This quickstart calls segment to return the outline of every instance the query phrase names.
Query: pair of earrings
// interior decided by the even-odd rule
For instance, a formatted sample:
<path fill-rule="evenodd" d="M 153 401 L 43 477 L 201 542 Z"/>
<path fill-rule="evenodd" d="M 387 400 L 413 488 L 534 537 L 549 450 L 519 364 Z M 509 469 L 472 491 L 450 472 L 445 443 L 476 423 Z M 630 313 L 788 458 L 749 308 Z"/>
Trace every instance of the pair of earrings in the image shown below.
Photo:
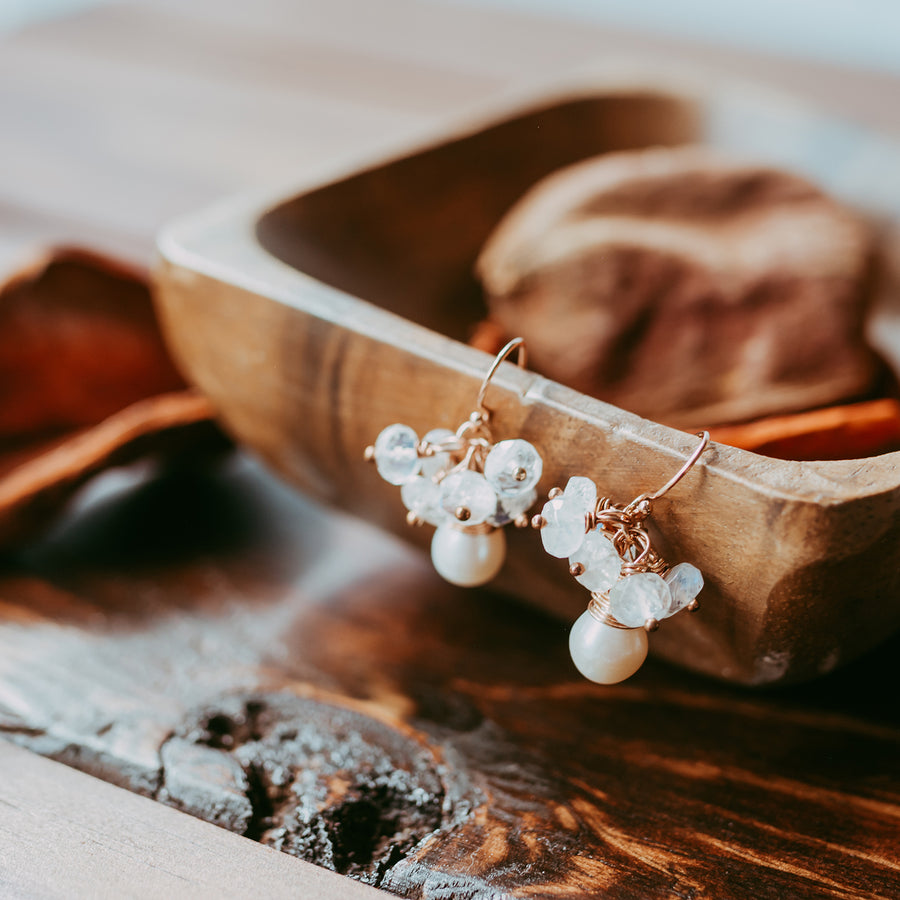
<path fill-rule="evenodd" d="M 708 446 L 709 434 L 702 432 L 700 444 L 678 472 L 657 492 L 641 494 L 623 507 L 601 496 L 592 480 L 578 475 L 569 479 L 564 490 L 554 487 L 540 514 L 529 520 L 528 511 L 535 503 L 544 462 L 534 445 L 522 439 L 494 441 L 484 400 L 490 382 L 499 365 L 517 349 L 519 366 L 525 367 L 524 340 L 516 337 L 499 352 L 481 384 L 473 412 L 455 431 L 444 428 L 431 429 L 421 440 L 410 426 L 394 423 L 383 430 L 365 453 L 384 480 L 400 487 L 409 525 L 436 525 L 431 547 L 432 562 L 440 575 L 456 585 L 473 586 L 489 582 L 504 564 L 506 544 L 503 528 L 508 525 L 539 528 L 544 548 L 551 556 L 568 559 L 570 573 L 591 592 L 587 608 L 570 630 L 569 647 L 574 664 L 587 679 L 608 685 L 626 679 L 640 668 L 648 652 L 647 633 L 658 629 L 660 621 L 683 610 L 696 611 L 703 578 L 698 569 L 687 562 L 670 567 L 653 548 L 646 527 L 654 503 L 683 478 Z"/>

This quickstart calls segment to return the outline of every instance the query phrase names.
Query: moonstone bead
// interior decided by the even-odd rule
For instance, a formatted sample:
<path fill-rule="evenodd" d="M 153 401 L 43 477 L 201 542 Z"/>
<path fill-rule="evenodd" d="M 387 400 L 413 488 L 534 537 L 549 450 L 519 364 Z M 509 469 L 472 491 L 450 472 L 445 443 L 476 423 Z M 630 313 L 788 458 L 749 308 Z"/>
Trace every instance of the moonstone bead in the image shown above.
<path fill-rule="evenodd" d="M 456 516 L 457 509 L 463 507 L 469 511 L 469 517 L 463 521 L 465 525 L 474 525 L 483 523 L 496 511 L 497 495 L 481 474 L 470 470 L 464 470 L 457 472 L 451 472 L 440 482 L 442 507 L 449 515 Z"/>
<path fill-rule="evenodd" d="M 401 488 L 401 499 L 407 509 L 413 513 L 421 520 L 433 525 L 437 525 L 446 520 L 447 516 L 441 505 L 441 489 L 439 485 L 427 477 L 419 476 L 403 484 Z"/>
<path fill-rule="evenodd" d="M 499 441 L 490 451 L 485 461 L 484 470 L 485 478 L 498 493 L 513 493 L 530 491 L 539 482 L 542 472 L 542 458 L 532 444 L 521 439 Z M 515 476 L 523 471 L 525 476 L 519 479 Z"/>
<path fill-rule="evenodd" d="M 569 557 L 577 551 L 585 537 L 586 515 L 596 506 L 597 487 L 589 478 L 576 476 L 569 479 L 563 494 L 547 502 L 543 508 L 541 514 L 546 523 L 541 530 L 542 541 L 546 552 L 559 558 Z"/>
<path fill-rule="evenodd" d="M 671 594 L 668 586 L 661 576 L 654 573 L 639 573 L 628 576 L 614 586 L 609 592 L 609 612 L 618 622 L 631 628 L 640 628 L 649 618 L 659 620 L 665 617 L 671 601 Z"/>
<path fill-rule="evenodd" d="M 618 629 L 600 622 L 586 610 L 574 623 L 569 636 L 569 647 L 571 656 L 578 670 L 589 680 L 602 684 L 613 684 L 628 678 L 638 670 L 647 656 L 648 644 L 646 632 L 642 629 Z"/>
<path fill-rule="evenodd" d="M 502 528 L 514 520 L 503 508 L 498 499 L 497 506 L 495 512 L 485 521 L 490 525 L 496 528 Z"/>
<path fill-rule="evenodd" d="M 578 508 L 566 503 L 565 496 L 560 496 L 548 501 L 540 512 L 545 522 L 540 532 L 543 545 L 547 553 L 558 558 L 568 557 L 577 551 L 585 537 L 585 522 L 584 515 L 579 513 Z"/>
<path fill-rule="evenodd" d="M 415 431 L 408 426 L 401 424 L 393 424 L 381 431 L 376 440 L 374 457 L 377 469 L 383 479 L 394 485 L 401 485 L 417 476 L 421 466 L 421 461 L 417 453 L 418 439 Z"/>
<path fill-rule="evenodd" d="M 490 581 L 502 567 L 506 553 L 505 533 L 501 530 L 495 530 L 485 534 L 469 534 L 443 523 L 436 530 L 432 540 L 431 555 L 435 570 L 446 580 L 459 586 L 476 586 Z"/>
<path fill-rule="evenodd" d="M 701 572 L 696 567 L 689 563 L 680 563 L 669 570 L 664 579 L 669 587 L 671 598 L 670 604 L 666 616 L 671 616 L 687 606 L 696 598 L 703 586 L 704 582 Z"/>
<path fill-rule="evenodd" d="M 572 476 L 567 483 L 563 495 L 566 502 L 574 509 L 578 509 L 581 516 L 594 509 L 597 501 L 597 489 L 595 483 L 589 478 L 582 476 Z"/>
<path fill-rule="evenodd" d="M 569 564 L 580 564 L 584 569 L 583 573 L 575 576 L 577 581 L 589 590 L 597 592 L 607 591 L 617 582 L 621 569 L 622 561 L 609 538 L 598 529 L 594 529 L 585 536 L 581 545 L 576 552 L 569 557 Z"/>
<path fill-rule="evenodd" d="M 488 523 L 497 527 L 501 527 L 512 521 L 518 516 L 526 512 L 537 501 L 537 493 L 535 489 L 529 491 L 509 494 L 503 493 L 498 493 L 496 511 L 487 519 Z"/>
<path fill-rule="evenodd" d="M 451 453 L 444 451 L 440 451 L 422 458 L 421 467 L 422 474 L 432 479 L 441 472 L 447 472 L 452 466 Z M 455 432 L 445 428 L 437 428 L 427 432 L 422 442 L 435 445 L 447 442 L 455 438 Z"/>
<path fill-rule="evenodd" d="M 498 502 L 511 518 L 513 518 L 526 512 L 531 508 L 537 500 L 537 492 L 533 487 L 532 489 L 515 493 L 508 493 L 502 492 L 498 494 Z"/>

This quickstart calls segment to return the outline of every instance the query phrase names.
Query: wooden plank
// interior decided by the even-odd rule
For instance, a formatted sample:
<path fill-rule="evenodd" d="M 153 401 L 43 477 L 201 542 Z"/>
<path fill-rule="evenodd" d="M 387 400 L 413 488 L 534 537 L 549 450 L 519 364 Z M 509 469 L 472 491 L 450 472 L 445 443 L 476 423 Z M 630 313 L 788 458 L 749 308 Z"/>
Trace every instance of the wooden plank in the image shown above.
<path fill-rule="evenodd" d="M 8 91 L 0 113 L 10 126 L 0 131 L 0 156 L 5 162 L 0 197 L 2 203 L 79 223 L 71 227 L 72 238 L 91 241 L 94 229 L 104 232 L 116 228 L 140 236 L 149 250 L 154 232 L 169 218 L 271 178 L 292 178 L 297 166 L 312 164 L 340 150 L 388 132 L 402 133 L 422 118 L 399 112 L 346 104 L 285 88 L 278 92 L 218 83 L 213 79 L 187 78 L 90 56 L 74 59 L 51 48 L 44 52 L 13 47 L 0 56 L 0 84 L 10 84 L 27 63 L 33 68 L 26 90 Z M 48 139 L 48 123 L 53 123 L 53 139 Z"/>
<path fill-rule="evenodd" d="M 173 900 L 177 898 L 328 898 L 339 896 L 350 900 L 385 897 L 385 893 L 276 852 L 187 815 L 0 741 L 0 817 L 0 894 L 21 899 L 91 897 L 100 900 L 135 896 Z"/>
<path fill-rule="evenodd" d="M 164 479 L 102 482 L 46 540 L 7 560 L 0 586 L 0 729 L 22 746 L 294 854 L 408 896 L 602 896 L 639 900 L 691 894 L 718 898 L 890 898 L 900 884 L 900 710 L 872 686 L 892 683 L 898 642 L 816 684 L 756 697 L 650 662 L 628 683 L 605 689 L 580 680 L 567 657 L 565 625 L 488 590 L 462 591 L 439 581 L 426 559 L 381 531 L 323 510 L 288 491 L 252 465 L 215 472 L 174 474 Z"/>

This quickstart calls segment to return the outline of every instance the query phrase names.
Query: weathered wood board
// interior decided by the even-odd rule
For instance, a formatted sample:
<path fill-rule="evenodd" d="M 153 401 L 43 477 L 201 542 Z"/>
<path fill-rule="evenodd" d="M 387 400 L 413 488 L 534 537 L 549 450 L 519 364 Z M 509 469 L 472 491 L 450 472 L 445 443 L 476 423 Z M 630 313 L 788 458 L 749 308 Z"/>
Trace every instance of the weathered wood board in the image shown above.
<path fill-rule="evenodd" d="M 564 625 L 488 591 L 464 591 L 441 583 L 422 556 L 370 527 L 325 512 L 272 481 L 253 465 L 234 461 L 221 472 L 185 472 L 130 486 L 123 476 L 107 476 L 53 534 L 25 554 L 5 559 L 0 587 L 0 729 L 16 743 L 284 850 L 409 896 L 772 897 L 893 897 L 900 889 L 900 724 L 897 705 L 876 689 L 895 680 L 897 644 L 813 686 L 755 697 L 650 662 L 627 684 L 606 690 L 580 681 L 567 657 Z"/>
<path fill-rule="evenodd" d="M 262 897 L 287 900 L 342 897 L 348 900 L 378 900 L 386 895 L 358 883 L 351 883 L 325 870 L 288 857 L 163 806 L 23 750 L 0 739 L 0 771 L 16 775 L 0 779 L 0 894 L 20 900 L 83 897 L 106 900 L 137 896 L 165 900 Z"/>

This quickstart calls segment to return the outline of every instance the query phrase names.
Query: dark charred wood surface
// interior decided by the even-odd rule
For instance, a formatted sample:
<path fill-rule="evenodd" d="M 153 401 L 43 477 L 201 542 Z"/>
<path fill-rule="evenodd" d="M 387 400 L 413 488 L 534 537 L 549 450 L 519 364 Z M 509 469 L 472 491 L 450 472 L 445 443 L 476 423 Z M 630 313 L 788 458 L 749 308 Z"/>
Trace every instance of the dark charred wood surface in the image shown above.
<path fill-rule="evenodd" d="M 897 643 L 814 685 L 761 695 L 725 688 L 652 662 L 627 684 L 603 689 L 579 680 L 567 658 L 565 625 L 488 591 L 464 591 L 441 583 L 423 557 L 368 526 L 325 512 L 272 481 L 253 465 L 234 459 L 220 471 L 180 472 L 152 482 L 107 475 L 45 541 L 5 560 L 0 591 L 0 726 L 8 740 L 283 850 L 406 896 L 811 897 L 896 897 L 900 889 L 900 715 L 889 689 L 896 681 Z"/>

